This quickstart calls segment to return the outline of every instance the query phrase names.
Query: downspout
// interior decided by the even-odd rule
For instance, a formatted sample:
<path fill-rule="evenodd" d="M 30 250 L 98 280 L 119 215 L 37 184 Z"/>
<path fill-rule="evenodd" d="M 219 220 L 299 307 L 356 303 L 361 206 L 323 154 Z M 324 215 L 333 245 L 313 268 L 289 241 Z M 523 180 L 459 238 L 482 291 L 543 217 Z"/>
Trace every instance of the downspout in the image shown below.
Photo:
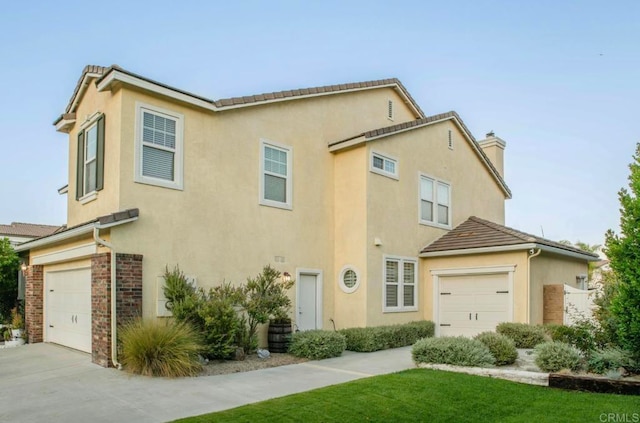
<path fill-rule="evenodd" d="M 530 323 L 530 293 L 531 289 L 530 285 L 531 263 L 531 259 L 541 254 L 542 249 L 538 248 L 537 253 L 533 248 L 529 250 L 527 273 L 527 300 L 526 305 L 527 319 L 526 323 Z"/>
<path fill-rule="evenodd" d="M 111 275 L 110 280 L 111 308 L 111 360 L 113 364 L 117 369 L 121 369 L 122 365 L 117 361 L 117 326 L 116 303 L 116 291 L 115 287 L 116 283 L 116 253 L 113 245 L 99 237 L 99 227 L 94 227 L 93 235 L 95 242 L 109 249 L 111 253 Z"/>

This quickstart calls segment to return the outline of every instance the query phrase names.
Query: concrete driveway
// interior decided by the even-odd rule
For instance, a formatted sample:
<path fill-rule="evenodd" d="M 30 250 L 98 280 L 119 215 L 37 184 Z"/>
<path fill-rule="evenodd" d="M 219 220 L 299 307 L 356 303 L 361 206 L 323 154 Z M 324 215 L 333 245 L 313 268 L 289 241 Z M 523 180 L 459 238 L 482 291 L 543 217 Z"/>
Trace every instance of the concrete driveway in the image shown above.
<path fill-rule="evenodd" d="M 181 379 L 166 379 L 135 376 L 113 369 L 106 369 L 90 363 L 90 355 L 50 344 L 35 344 L 17 348 L 0 349 L 0 422 L 129 422 L 166 422 L 179 418 L 212 412 L 375 375 L 390 373 L 416 367 L 411 360 L 410 347 L 369 353 L 344 352 L 342 357 L 235 374 Z"/>

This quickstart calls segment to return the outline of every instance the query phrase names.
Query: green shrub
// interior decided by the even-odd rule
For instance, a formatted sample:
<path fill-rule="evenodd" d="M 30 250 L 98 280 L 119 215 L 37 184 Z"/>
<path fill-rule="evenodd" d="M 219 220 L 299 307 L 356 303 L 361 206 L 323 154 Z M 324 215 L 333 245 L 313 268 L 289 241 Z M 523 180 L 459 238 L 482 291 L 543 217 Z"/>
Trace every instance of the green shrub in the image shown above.
<path fill-rule="evenodd" d="M 488 347 L 491 353 L 496 360 L 495 365 L 506 365 L 514 363 L 518 357 L 518 353 L 513 340 L 503 335 L 493 332 L 484 332 L 475 336 L 474 339 L 478 340 Z"/>
<path fill-rule="evenodd" d="M 548 340 L 548 337 L 541 327 L 522 323 L 514 323 L 502 322 L 496 328 L 496 332 L 510 338 L 515 342 L 516 348 L 533 348 L 537 345 L 542 343 Z"/>
<path fill-rule="evenodd" d="M 241 288 L 233 287 L 229 282 L 224 282 L 220 285 L 207 291 L 201 288 L 197 289 L 190 285 L 182 272 L 176 266 L 172 272 L 165 268 L 164 278 L 165 282 L 164 294 L 167 299 L 167 307 L 177 321 L 190 324 L 202 337 L 205 347 L 202 353 L 209 359 L 222 359 L 227 358 L 235 351 L 240 332 L 244 330 L 243 321 L 235 308 L 242 300 L 244 293 Z"/>
<path fill-rule="evenodd" d="M 428 363 L 447 364 L 463 366 L 484 367 L 494 365 L 495 359 L 487 346 L 480 341 L 463 337 L 441 337 L 439 338 L 425 338 L 420 340 L 415 343 L 412 349 L 412 354 L 413 360 L 417 363 Z"/>
<path fill-rule="evenodd" d="M 566 343 L 576 347 L 585 355 L 589 355 L 597 346 L 595 336 L 596 329 L 594 325 L 584 321 L 572 326 L 560 325 L 555 324 L 544 327 L 547 334 L 549 334 L 552 340 Z"/>
<path fill-rule="evenodd" d="M 555 341 L 551 341 L 536 345 L 534 352 L 536 356 L 535 361 L 536 365 L 542 370 L 546 372 L 556 372 L 563 369 L 576 370 L 581 370 L 583 361 L 579 350 L 572 346 L 566 343 Z"/>
<path fill-rule="evenodd" d="M 207 294 L 203 294 L 204 301 L 198 309 L 197 312 L 201 322 L 201 327 L 205 344 L 205 354 L 208 358 L 219 359 L 229 358 L 236 349 L 237 341 L 239 335 L 244 329 L 243 323 L 238 314 L 235 307 L 238 301 L 239 290 L 228 283 L 223 284 L 211 289 Z"/>
<path fill-rule="evenodd" d="M 297 332 L 292 334 L 291 341 L 288 352 L 295 356 L 316 360 L 340 356 L 346 347 L 346 339 L 344 335 L 335 331 L 316 330 Z"/>
<path fill-rule="evenodd" d="M 121 363 L 127 371 L 138 374 L 150 376 L 176 377 L 193 376 L 197 374 L 201 369 L 198 355 L 202 348 L 197 334 L 191 326 L 185 323 L 174 323 L 170 321 L 146 320 L 136 319 L 124 325 L 119 331 L 121 346 Z"/>
<path fill-rule="evenodd" d="M 605 374 L 610 371 L 615 371 L 622 367 L 627 370 L 633 370 L 637 367 L 637 363 L 635 363 L 630 352 L 615 348 L 605 348 L 607 349 L 596 350 L 592 353 L 588 361 L 588 367 L 591 372 L 601 374 Z"/>
<path fill-rule="evenodd" d="M 433 322 L 427 321 L 419 321 L 410 323 L 388 326 L 383 326 L 363 328 L 354 328 L 344 329 L 339 332 L 346 336 L 347 345 L 346 349 L 351 351 L 364 352 L 369 352 L 392 348 L 396 348 L 411 345 L 421 338 L 432 337 L 434 333 L 434 326 Z"/>
<path fill-rule="evenodd" d="M 377 334 L 381 331 L 376 327 L 370 327 L 366 328 L 349 328 L 338 331 L 345 336 L 346 342 L 346 349 L 350 351 L 363 352 L 371 352 L 381 350 L 387 348 L 383 338 Z"/>

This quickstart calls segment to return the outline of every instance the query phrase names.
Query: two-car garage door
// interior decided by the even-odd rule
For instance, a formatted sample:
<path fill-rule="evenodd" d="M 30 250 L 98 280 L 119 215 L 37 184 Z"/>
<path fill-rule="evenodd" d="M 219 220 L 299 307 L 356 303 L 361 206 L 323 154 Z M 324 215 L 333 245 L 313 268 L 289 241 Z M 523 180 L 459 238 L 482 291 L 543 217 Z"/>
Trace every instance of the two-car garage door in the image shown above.
<path fill-rule="evenodd" d="M 473 336 L 484 331 L 494 331 L 498 323 L 512 320 L 510 304 L 512 296 L 509 291 L 509 280 L 508 273 L 497 273 L 495 274 L 483 274 L 440 276 L 438 291 L 438 323 L 440 336 Z"/>
<path fill-rule="evenodd" d="M 63 345 L 86 352 L 91 352 L 91 268 L 85 268 L 56 272 L 47 272 L 45 276 L 45 320 L 46 341 Z"/>

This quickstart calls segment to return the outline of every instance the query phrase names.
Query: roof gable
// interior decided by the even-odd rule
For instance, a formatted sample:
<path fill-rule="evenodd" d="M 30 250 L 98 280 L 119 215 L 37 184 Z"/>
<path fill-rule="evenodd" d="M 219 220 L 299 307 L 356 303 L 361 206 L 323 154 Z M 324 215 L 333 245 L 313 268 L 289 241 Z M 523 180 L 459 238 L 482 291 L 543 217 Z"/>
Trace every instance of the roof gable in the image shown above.
<path fill-rule="evenodd" d="M 121 82 L 129 84 L 164 95 L 214 111 L 221 111 L 243 107 L 255 106 L 284 101 L 373 89 L 384 88 L 394 88 L 414 113 L 416 118 L 421 118 L 425 116 L 422 110 L 399 80 L 394 78 L 352 83 L 289 90 L 215 100 L 200 96 L 153 80 L 126 70 L 117 65 L 106 67 L 90 65 L 85 67 L 64 112 L 53 124 L 57 125 L 63 121 L 70 121 L 75 119 L 74 113 L 85 89 L 91 81 L 95 82 L 99 91 L 107 89 L 112 83 Z"/>
<path fill-rule="evenodd" d="M 329 144 L 329 150 L 335 152 L 382 138 L 399 134 L 405 132 L 414 130 L 445 121 L 450 120 L 454 122 L 459 128 L 480 160 L 486 167 L 504 193 L 507 198 L 512 198 L 512 193 L 503 178 L 492 163 L 464 123 L 458 114 L 454 111 L 450 111 L 445 113 L 429 116 L 414 120 L 364 132 L 354 136 L 338 141 Z"/>
<path fill-rule="evenodd" d="M 425 256 L 432 255 L 446 255 L 436 253 L 455 252 L 460 253 L 466 250 L 473 250 L 482 248 L 505 247 L 502 249 L 519 249 L 507 247 L 518 246 L 522 249 L 537 248 L 550 249 L 555 252 L 566 255 L 577 256 L 586 260 L 595 260 L 600 259 L 597 255 L 547 239 L 539 237 L 480 218 L 472 216 L 465 221 L 424 248 L 420 254 Z"/>

